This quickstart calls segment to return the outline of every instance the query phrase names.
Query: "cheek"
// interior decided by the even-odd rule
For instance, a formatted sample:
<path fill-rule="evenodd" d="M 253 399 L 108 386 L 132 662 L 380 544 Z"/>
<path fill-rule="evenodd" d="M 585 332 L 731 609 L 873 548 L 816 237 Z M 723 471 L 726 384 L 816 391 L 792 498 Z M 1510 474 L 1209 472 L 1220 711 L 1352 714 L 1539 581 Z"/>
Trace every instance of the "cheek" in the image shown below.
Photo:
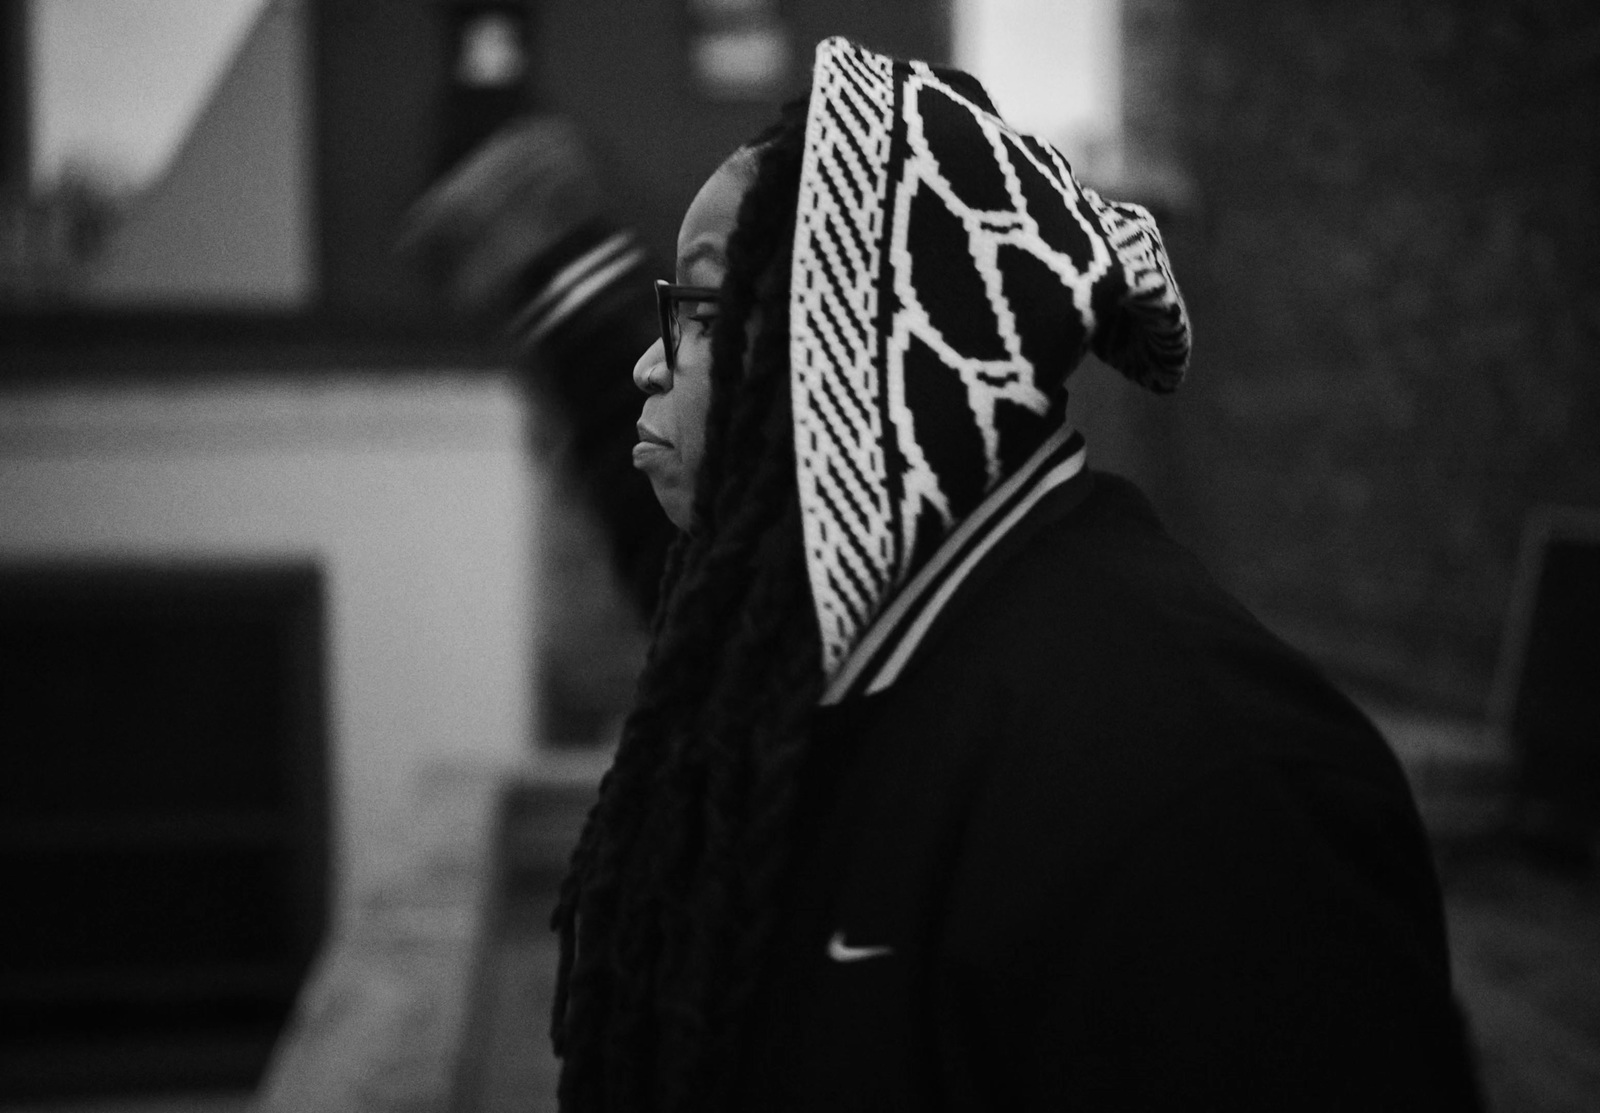
<path fill-rule="evenodd" d="M 685 448 L 686 463 L 693 469 L 698 469 L 704 454 L 710 406 L 710 395 L 709 382 L 701 380 L 693 384 L 694 388 L 685 392 L 678 418 Z"/>
<path fill-rule="evenodd" d="M 680 361 L 680 372 L 669 395 L 674 402 L 673 415 L 677 432 L 677 441 L 684 464 L 692 476 L 699 466 L 704 453 L 711 395 L 709 359 Z"/>

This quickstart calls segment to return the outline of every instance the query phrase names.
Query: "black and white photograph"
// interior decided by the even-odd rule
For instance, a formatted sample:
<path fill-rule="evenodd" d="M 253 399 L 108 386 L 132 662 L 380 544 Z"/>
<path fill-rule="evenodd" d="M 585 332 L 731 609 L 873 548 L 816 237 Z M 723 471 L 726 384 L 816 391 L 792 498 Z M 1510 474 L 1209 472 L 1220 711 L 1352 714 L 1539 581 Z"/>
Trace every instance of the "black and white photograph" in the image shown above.
<path fill-rule="evenodd" d="M 1561 0 L 0 0 L 0 1113 L 1589 1113 L 1600 1108 L 1600 5 Z"/>

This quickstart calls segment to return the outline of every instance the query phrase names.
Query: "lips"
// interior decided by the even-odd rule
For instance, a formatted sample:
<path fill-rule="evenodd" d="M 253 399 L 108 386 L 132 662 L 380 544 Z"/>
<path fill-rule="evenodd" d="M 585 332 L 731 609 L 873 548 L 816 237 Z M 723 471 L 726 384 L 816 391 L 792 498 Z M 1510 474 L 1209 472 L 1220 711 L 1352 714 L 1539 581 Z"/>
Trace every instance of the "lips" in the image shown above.
<path fill-rule="evenodd" d="M 640 424 L 635 427 L 641 445 L 652 445 L 667 448 L 672 447 L 672 442 L 644 425 Z"/>
<path fill-rule="evenodd" d="M 635 468 L 655 473 L 670 467 L 673 456 L 672 442 L 640 423 L 636 428 L 639 439 L 632 451 L 632 461 Z"/>

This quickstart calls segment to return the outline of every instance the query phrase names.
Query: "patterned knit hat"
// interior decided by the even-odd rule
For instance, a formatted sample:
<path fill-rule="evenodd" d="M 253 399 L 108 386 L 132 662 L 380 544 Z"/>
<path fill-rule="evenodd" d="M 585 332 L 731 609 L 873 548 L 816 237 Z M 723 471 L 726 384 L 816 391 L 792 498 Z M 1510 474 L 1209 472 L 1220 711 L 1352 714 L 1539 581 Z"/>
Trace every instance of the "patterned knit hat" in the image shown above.
<path fill-rule="evenodd" d="M 818 44 L 808 113 L 791 276 L 791 371 L 798 471 L 807 565 L 822 636 L 823 670 L 832 676 L 882 607 L 963 519 L 1065 422 L 1066 379 L 1089 350 L 1146 388 L 1168 393 L 1180 383 L 1190 354 L 1188 320 L 1154 221 L 1140 206 L 1109 202 L 1077 182 L 1059 151 L 1004 124 L 978 82 L 960 71 L 884 57 L 838 37 Z"/>

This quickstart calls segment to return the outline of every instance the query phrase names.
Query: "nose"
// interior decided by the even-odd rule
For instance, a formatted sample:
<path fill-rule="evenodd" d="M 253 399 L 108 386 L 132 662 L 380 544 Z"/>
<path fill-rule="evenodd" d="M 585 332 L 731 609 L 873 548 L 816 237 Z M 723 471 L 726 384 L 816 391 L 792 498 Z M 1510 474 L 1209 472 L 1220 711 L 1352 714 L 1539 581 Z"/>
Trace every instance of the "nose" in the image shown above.
<path fill-rule="evenodd" d="M 647 394 L 658 394 L 666 392 L 671 386 L 671 376 L 666 366 L 664 352 L 664 342 L 658 338 L 641 356 L 633 368 L 632 377 L 636 388 Z"/>

